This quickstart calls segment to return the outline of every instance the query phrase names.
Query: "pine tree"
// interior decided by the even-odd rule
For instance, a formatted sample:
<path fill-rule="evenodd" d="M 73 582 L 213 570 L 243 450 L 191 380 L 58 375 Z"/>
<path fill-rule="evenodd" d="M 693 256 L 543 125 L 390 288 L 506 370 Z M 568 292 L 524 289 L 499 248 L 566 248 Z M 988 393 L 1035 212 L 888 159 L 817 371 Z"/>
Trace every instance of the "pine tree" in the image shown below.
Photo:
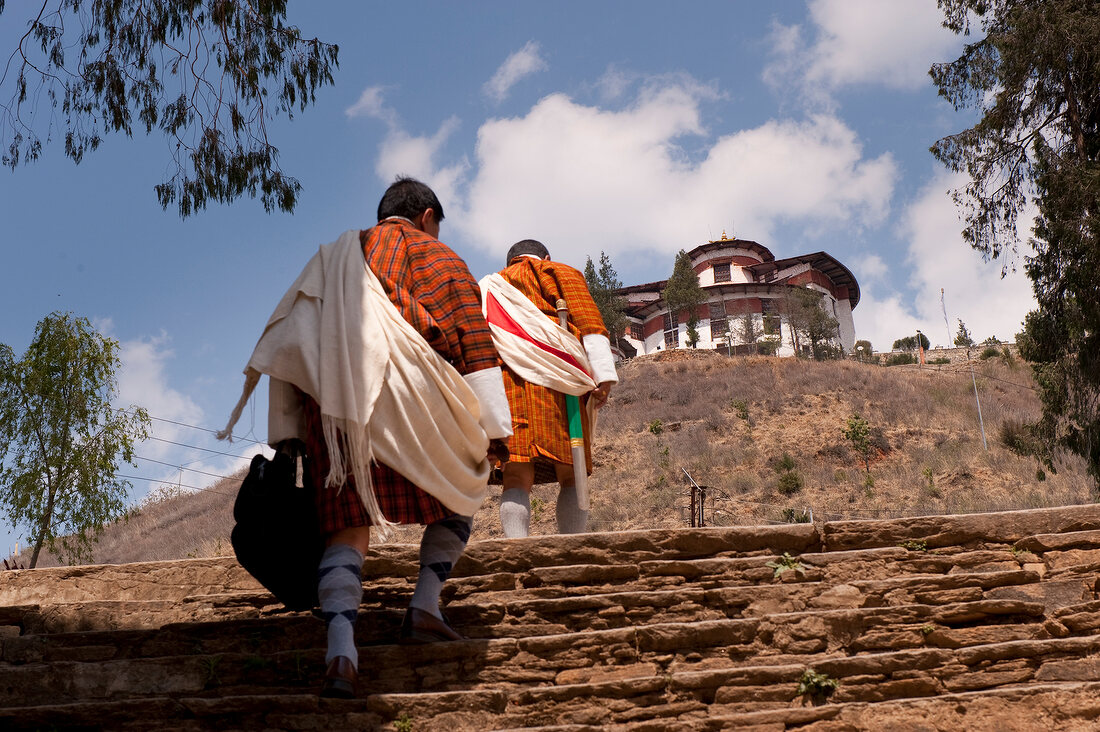
<path fill-rule="evenodd" d="M 628 319 L 625 314 L 626 300 L 617 293 L 622 288 L 622 284 L 608 256 L 601 250 L 600 257 L 600 267 L 598 273 L 590 257 L 587 257 L 584 273 L 588 289 L 599 310 L 605 326 L 608 330 L 612 344 L 616 344 L 624 335 Z"/>
<path fill-rule="evenodd" d="M 673 272 L 667 283 L 662 296 L 674 320 L 683 312 L 687 312 L 687 339 L 690 346 L 694 348 L 700 338 L 697 329 L 699 320 L 698 309 L 705 300 L 705 294 L 700 286 L 698 276 L 692 265 L 690 256 L 682 248 L 676 255 Z"/>

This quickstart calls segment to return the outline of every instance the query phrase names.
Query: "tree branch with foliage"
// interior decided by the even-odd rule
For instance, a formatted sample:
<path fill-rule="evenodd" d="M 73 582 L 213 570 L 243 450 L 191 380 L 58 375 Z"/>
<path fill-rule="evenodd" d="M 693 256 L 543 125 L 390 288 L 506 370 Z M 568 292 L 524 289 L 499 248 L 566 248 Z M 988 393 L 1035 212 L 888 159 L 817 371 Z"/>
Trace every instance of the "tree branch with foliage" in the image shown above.
<path fill-rule="evenodd" d="M 1065 449 L 1086 458 L 1090 472 L 1100 487 L 1100 291 L 1094 282 L 1100 265 L 1100 84 L 1100 6 L 1096 0 L 939 0 L 948 29 L 968 34 L 974 22 L 985 36 L 967 45 L 958 60 L 932 67 L 931 74 L 941 94 L 959 109 L 975 107 L 982 115 L 973 127 L 938 141 L 931 151 L 952 170 L 967 173 L 971 181 L 954 195 L 965 211 L 964 239 L 987 257 L 1016 254 L 1018 241 L 1017 216 L 1029 199 L 1039 208 L 1030 243 L 1035 253 L 1024 262 L 1039 307 L 1026 317 L 1024 331 L 1017 339 L 1021 356 L 1032 363 L 1044 412 L 1030 434 L 1045 446 L 1035 454 L 1050 467 L 1054 449 Z"/>
<path fill-rule="evenodd" d="M 699 321 L 698 310 L 706 298 L 699 281 L 698 275 L 693 268 L 690 256 L 682 248 L 676 255 L 673 272 L 668 281 L 662 295 L 675 324 L 677 316 L 683 311 L 687 311 L 687 341 L 693 349 L 700 339 L 697 329 Z"/>
<path fill-rule="evenodd" d="M 29 567 L 34 568 L 44 545 L 70 563 L 90 558 L 90 549 L 103 524 L 123 516 L 129 483 L 116 477 L 120 460 L 132 464 L 135 443 L 146 438 L 150 419 L 143 409 L 116 410 L 111 401 L 118 394 L 114 375 L 118 367 L 118 343 L 97 333 L 86 319 L 55 312 L 38 323 L 35 336 L 22 359 L 16 360 L 12 348 L 0 343 L 0 501 L 13 527 L 26 526 L 33 551 Z"/>
<path fill-rule="evenodd" d="M 316 90 L 333 82 L 332 70 L 338 66 L 338 46 L 303 37 L 297 28 L 286 24 L 286 0 L 45 0 L 26 22 L 27 30 L 9 57 L 0 80 L 0 138 L 3 165 L 12 168 L 37 160 L 55 135 L 63 137 L 65 154 L 77 164 L 110 133 L 133 134 L 134 126 L 165 134 L 173 151 L 169 178 L 154 188 L 163 209 L 175 203 L 182 218 L 206 207 L 208 202 L 229 203 L 244 195 L 259 196 L 266 210 L 293 211 L 302 185 L 279 169 L 277 148 L 271 144 L 267 123 L 283 113 L 289 118 L 315 101 Z M 48 113 L 40 119 L 40 106 L 48 106 Z"/>

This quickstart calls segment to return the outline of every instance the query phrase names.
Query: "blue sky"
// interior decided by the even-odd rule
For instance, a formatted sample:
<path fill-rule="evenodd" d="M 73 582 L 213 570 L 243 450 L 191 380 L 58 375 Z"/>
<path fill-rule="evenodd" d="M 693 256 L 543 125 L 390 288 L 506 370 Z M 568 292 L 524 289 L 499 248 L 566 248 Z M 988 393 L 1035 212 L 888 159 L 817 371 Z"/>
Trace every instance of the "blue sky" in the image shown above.
<path fill-rule="evenodd" d="M 726 234 L 765 244 L 779 258 L 824 250 L 847 265 L 860 282 L 862 298 L 855 312 L 856 334 L 881 350 L 918 328 L 944 345 L 961 317 L 979 340 L 994 335 L 1011 340 L 1034 301 L 1022 272 L 1001 279 L 1001 263 L 985 263 L 961 241 L 958 213 L 946 192 L 958 183 L 927 152 L 933 141 L 974 122 L 937 97 L 926 71 L 932 62 L 956 58 L 962 42 L 941 27 L 935 0 L 824 0 L 757 2 L 372 3 L 291 1 L 288 19 L 306 34 L 340 45 L 340 67 L 313 107 L 269 127 L 284 169 L 304 186 L 295 214 L 267 214 L 256 200 L 210 209 L 186 220 L 159 208 L 153 189 L 170 165 L 170 147 L 161 137 L 110 138 L 76 167 L 54 143 L 36 164 L 0 173 L 0 248 L 3 254 L 0 339 L 22 354 L 42 316 L 59 309 L 90 318 L 122 344 L 121 402 L 144 405 L 157 420 L 133 475 L 135 501 L 163 479 L 201 487 L 245 462 L 213 451 L 244 452 L 248 443 L 215 443 L 206 431 L 223 425 L 241 387 L 241 370 L 272 308 L 314 249 L 348 229 L 369 227 L 381 192 L 397 173 L 413 174 L 434 186 L 446 210 L 441 237 L 466 259 L 477 278 L 497 269 L 509 244 L 528 236 L 546 242 L 554 258 L 579 267 L 606 251 L 625 285 L 667 278 L 676 252 Z M 11 49 L 24 28 L 27 4 L 10 2 L 0 19 L 0 48 Z M 236 430 L 264 439 L 266 407 L 262 394 Z M 950 329 L 940 308 L 942 287 Z"/>

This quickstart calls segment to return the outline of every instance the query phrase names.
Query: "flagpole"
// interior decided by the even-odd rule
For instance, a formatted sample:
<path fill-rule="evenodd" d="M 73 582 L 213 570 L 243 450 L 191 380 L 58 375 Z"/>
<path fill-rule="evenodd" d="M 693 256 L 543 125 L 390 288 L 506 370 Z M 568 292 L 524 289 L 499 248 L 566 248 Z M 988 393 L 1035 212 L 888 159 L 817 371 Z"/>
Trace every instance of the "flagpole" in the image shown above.
<path fill-rule="evenodd" d="M 567 394 L 565 398 L 576 493 L 579 509 L 583 511 L 589 510 L 589 498 L 587 482 L 587 466 L 585 454 L 584 440 L 579 397 Z M 559 299 L 555 302 L 560 326 L 568 329 L 568 308 L 565 299 Z"/>

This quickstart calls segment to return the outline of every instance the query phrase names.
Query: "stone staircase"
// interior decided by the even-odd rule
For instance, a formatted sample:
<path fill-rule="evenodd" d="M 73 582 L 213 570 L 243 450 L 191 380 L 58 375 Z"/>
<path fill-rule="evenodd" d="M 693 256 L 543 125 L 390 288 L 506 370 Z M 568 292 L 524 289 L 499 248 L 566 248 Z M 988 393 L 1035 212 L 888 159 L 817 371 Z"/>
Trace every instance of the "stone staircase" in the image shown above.
<path fill-rule="evenodd" d="M 444 594 L 448 618 L 470 641 L 414 647 L 392 645 L 418 569 L 415 546 L 380 545 L 364 567 L 365 598 L 357 630 L 361 670 L 360 699 L 323 701 L 316 696 L 324 666 L 324 624 L 310 614 L 285 612 L 230 558 L 0 572 L 0 730 L 87 729 L 540 730 L 1077 730 L 1100 729 L 1100 505 L 1006 513 L 774 526 L 640 531 L 471 543 Z"/>

